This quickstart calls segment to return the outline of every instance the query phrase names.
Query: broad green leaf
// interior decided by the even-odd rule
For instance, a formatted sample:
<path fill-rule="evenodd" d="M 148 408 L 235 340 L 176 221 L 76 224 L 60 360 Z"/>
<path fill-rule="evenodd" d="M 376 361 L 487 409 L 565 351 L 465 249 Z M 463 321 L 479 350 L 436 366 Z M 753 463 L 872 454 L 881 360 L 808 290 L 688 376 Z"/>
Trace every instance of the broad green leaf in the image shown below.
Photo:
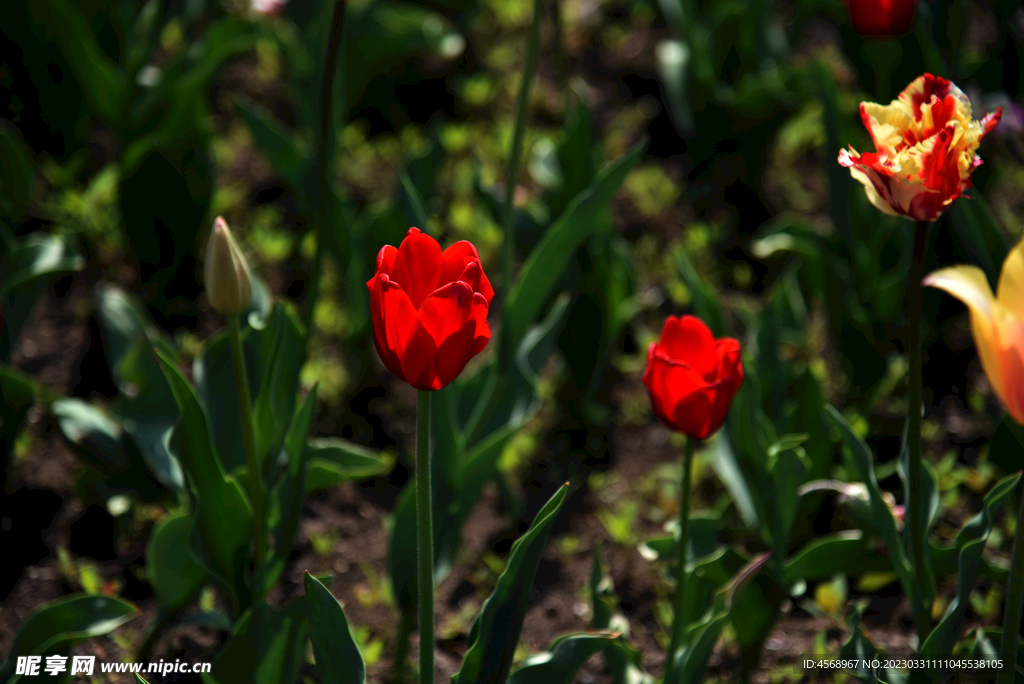
<path fill-rule="evenodd" d="M 218 575 L 240 603 L 231 607 L 234 611 L 246 603 L 245 571 L 252 528 L 252 507 L 248 497 L 236 479 L 226 474 L 214 450 L 207 417 L 194 390 L 170 360 L 164 359 L 162 366 L 182 413 L 181 423 L 176 431 L 180 458 L 197 498 L 195 513 L 196 524 L 204 553 L 210 565 L 210 569 Z"/>
<path fill-rule="evenodd" d="M 0 237 L 6 250 L 0 259 L 0 310 L 2 314 L 2 327 L 0 331 L 0 360 L 8 360 L 39 298 L 46 290 L 50 282 L 60 276 L 80 270 L 84 264 L 84 260 L 75 247 L 65 237 L 34 233 L 19 242 L 0 224 Z"/>
<path fill-rule="evenodd" d="M 106 462 L 113 466 L 123 468 L 126 464 L 126 456 L 121 442 L 122 431 L 118 422 L 112 419 L 98 407 L 76 398 L 65 398 L 54 401 L 51 405 L 51 411 L 57 421 L 62 433 L 69 442 L 98 458 L 102 462 Z"/>
<path fill-rule="evenodd" d="M 979 571 L 982 554 L 986 542 L 1008 497 L 1015 489 L 1021 478 L 1020 472 L 1008 476 L 996 483 L 984 498 L 981 512 L 966 522 L 957 535 L 958 563 L 957 592 L 942 618 L 925 640 L 920 649 L 920 654 L 925 657 L 936 657 L 942 654 L 951 653 L 959 634 L 964 615 L 969 605 L 969 598 Z"/>
<path fill-rule="evenodd" d="M 540 311 L 577 249 L 591 233 L 598 222 L 596 218 L 605 211 L 625 178 L 639 160 L 646 144 L 643 140 L 621 158 L 602 171 L 593 184 L 573 201 L 562 216 L 550 227 L 542 240 L 527 258 L 510 292 L 503 314 L 503 320 L 509 331 L 505 338 L 516 345 Z"/>
<path fill-rule="evenodd" d="M 802 580 L 815 580 L 828 578 L 838 573 L 848 573 L 855 569 L 862 570 L 860 563 L 867 550 L 862 530 L 850 530 L 826 536 L 810 541 L 786 561 L 783 572 L 785 580 L 790 583 Z"/>
<path fill-rule="evenodd" d="M 722 336 L 730 333 L 730 327 L 727 323 L 723 312 L 719 295 L 706 282 L 700 275 L 694 266 L 689 256 L 683 250 L 675 250 L 674 255 L 674 261 L 677 269 L 691 295 L 691 304 L 695 315 L 706 323 L 716 336 Z"/>
<path fill-rule="evenodd" d="M 313 438 L 308 440 L 307 447 L 310 459 L 315 458 L 330 462 L 338 466 L 349 480 L 370 477 L 383 473 L 390 465 L 389 459 L 379 452 L 340 438 Z"/>
<path fill-rule="evenodd" d="M 576 674 L 589 658 L 603 649 L 613 646 L 620 639 L 616 632 L 589 632 L 565 635 L 555 640 L 546 652 L 531 655 L 525 658 L 521 666 L 507 680 L 509 684 L 524 684 L 536 682 L 547 684 L 572 684 Z"/>
<path fill-rule="evenodd" d="M 243 614 L 234 625 L 230 639 L 213 664 L 210 673 L 200 675 L 205 684 L 232 684 L 236 682 L 245 682 L 255 684 L 279 684 L 298 681 L 300 671 L 304 664 L 309 625 L 305 616 L 305 600 L 300 597 L 281 609 L 269 606 L 265 601 L 261 601 Z"/>
<path fill-rule="evenodd" d="M 453 684 L 502 684 L 508 675 L 525 616 L 536 570 L 551 527 L 568 492 L 568 484 L 561 487 L 540 511 L 526 534 L 515 542 L 503 571 L 492 594 L 485 602 L 471 629 L 469 636 L 469 647 L 460 670 L 452 679 Z"/>
<path fill-rule="evenodd" d="M 35 609 L 21 624 L 0 667 L 0 680 L 11 683 L 21 679 L 20 675 L 14 675 L 17 656 L 38 655 L 62 645 L 69 645 L 84 639 L 108 634 L 136 616 L 139 612 L 133 605 L 115 597 L 88 595 L 72 595 L 45 604 Z"/>
<path fill-rule="evenodd" d="M 15 369 L 0 364 L 0 486 L 6 487 L 6 482 L 17 435 L 28 412 L 35 402 L 35 386 L 31 379 Z"/>
<path fill-rule="evenodd" d="M 921 590 L 916 582 L 893 516 L 879 486 L 874 471 L 873 456 L 867 445 L 855 432 L 843 416 L 832 405 L 827 405 L 824 413 L 839 430 L 852 464 L 867 487 L 874 520 L 880 531 L 888 549 L 893 567 L 905 592 L 909 595 L 915 614 L 921 614 L 922 600 Z"/>
<path fill-rule="evenodd" d="M 309 614 L 310 637 L 312 644 L 320 681 L 335 684 L 364 684 L 366 677 L 364 661 L 353 638 L 343 608 L 326 587 L 318 580 L 307 572 L 305 576 L 306 602 Z"/>
<path fill-rule="evenodd" d="M 16 225 L 22 222 L 32 198 L 33 185 L 37 168 L 33 153 L 15 127 L 4 122 L 0 126 L 0 214 Z"/>
<path fill-rule="evenodd" d="M 173 610 L 182 608 L 190 602 L 207 581 L 207 572 L 194 561 L 188 550 L 189 542 L 192 532 L 192 516 L 183 509 L 172 513 L 160 520 L 154 527 L 147 545 L 146 556 L 147 579 L 152 586 L 161 610 Z"/>

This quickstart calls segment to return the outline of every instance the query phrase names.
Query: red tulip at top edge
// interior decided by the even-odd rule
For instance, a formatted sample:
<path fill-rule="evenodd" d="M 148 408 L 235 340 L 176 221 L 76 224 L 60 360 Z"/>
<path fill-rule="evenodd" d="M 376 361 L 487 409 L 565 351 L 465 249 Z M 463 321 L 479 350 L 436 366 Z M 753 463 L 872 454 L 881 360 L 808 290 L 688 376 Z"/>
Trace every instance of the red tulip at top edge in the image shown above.
<path fill-rule="evenodd" d="M 456 242 L 443 252 L 436 240 L 412 227 L 398 248 L 386 244 L 379 252 L 375 275 L 367 283 L 370 295 L 375 347 L 386 367 L 397 376 L 419 390 L 437 390 L 446 386 L 460 374 L 469 360 L 483 349 L 492 334 L 486 319 L 494 292 L 482 269 L 477 248 L 467 241 Z"/>
<path fill-rule="evenodd" d="M 860 106 L 861 119 L 871 135 L 876 151 L 859 154 L 852 148 L 839 151 L 839 164 L 850 169 L 852 176 L 864 185 L 867 196 L 873 205 L 884 213 L 920 221 L 936 221 L 962 193 L 972 187 L 972 171 L 983 162 L 975 153 L 983 137 L 995 127 L 1001 116 L 1001 108 L 978 121 L 972 119 L 971 102 L 958 87 L 946 79 L 926 73 L 916 79 L 887 106 L 865 101 Z"/>
<path fill-rule="evenodd" d="M 675 317 L 670 315 L 665 321 L 660 339 L 650 346 L 643 381 L 648 390 L 655 413 L 669 427 L 694 439 L 703 440 L 719 429 L 725 420 L 731 403 L 744 379 L 739 341 L 732 338 L 714 339 L 710 330 L 704 322 L 693 316 Z"/>
<path fill-rule="evenodd" d="M 900 35 L 907 32 L 913 19 L 916 0 L 845 0 L 855 31 L 864 36 L 890 37 Z"/>

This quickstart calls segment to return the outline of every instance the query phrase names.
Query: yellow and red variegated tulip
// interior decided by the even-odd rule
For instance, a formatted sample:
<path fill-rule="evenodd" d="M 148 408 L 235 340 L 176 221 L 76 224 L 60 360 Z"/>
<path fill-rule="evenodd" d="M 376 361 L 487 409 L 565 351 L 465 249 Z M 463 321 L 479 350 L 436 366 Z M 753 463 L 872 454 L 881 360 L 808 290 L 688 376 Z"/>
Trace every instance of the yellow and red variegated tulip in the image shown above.
<path fill-rule="evenodd" d="M 979 121 L 973 120 L 970 101 L 958 87 L 948 80 L 927 73 L 916 79 L 888 106 L 864 101 L 860 107 L 861 118 L 872 137 L 877 151 L 859 154 L 852 148 L 839 152 L 839 164 L 850 169 L 852 176 L 863 184 L 869 200 L 883 213 L 924 221 L 934 221 L 970 186 L 973 170 L 983 162 L 975 153 L 983 137 L 995 127 L 1001 116 L 1001 108 Z"/>
<path fill-rule="evenodd" d="M 974 266 L 963 265 L 942 269 L 931 274 L 924 279 L 923 284 L 941 289 L 961 300 L 969 308 L 972 333 L 984 371 L 994 391 L 1017 422 L 1024 424 L 1024 239 L 1009 254 L 1002 267 L 996 295 L 992 293 L 987 279 L 982 270 Z"/>

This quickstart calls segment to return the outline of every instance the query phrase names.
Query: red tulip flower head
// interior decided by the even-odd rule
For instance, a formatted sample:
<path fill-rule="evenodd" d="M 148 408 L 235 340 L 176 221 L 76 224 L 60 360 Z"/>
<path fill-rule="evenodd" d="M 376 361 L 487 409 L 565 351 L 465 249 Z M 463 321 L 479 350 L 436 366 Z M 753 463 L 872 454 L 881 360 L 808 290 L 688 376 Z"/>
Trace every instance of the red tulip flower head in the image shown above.
<path fill-rule="evenodd" d="M 864 36 L 890 37 L 900 35 L 907 32 L 913 19 L 916 0 L 845 0 L 855 31 Z"/>
<path fill-rule="evenodd" d="M 916 79 L 888 106 L 864 101 L 860 107 L 861 119 L 871 135 L 877 152 L 859 154 L 852 148 L 839 151 L 839 164 L 850 169 L 851 176 L 863 184 L 869 201 L 884 213 L 920 221 L 935 221 L 972 185 L 972 172 L 982 161 L 975 153 L 983 137 L 995 127 L 1001 116 L 1001 108 L 978 121 L 972 119 L 971 102 L 956 85 L 941 77 L 926 74 Z"/>
<path fill-rule="evenodd" d="M 467 241 L 456 242 L 443 252 L 436 240 L 412 227 L 398 248 L 386 244 L 379 252 L 375 275 L 367 283 L 370 295 L 375 347 L 385 366 L 397 376 L 419 390 L 437 390 L 446 386 L 460 374 L 469 360 L 483 349 L 492 334 L 486 319 L 494 292 L 482 269 L 477 248 Z"/>
<path fill-rule="evenodd" d="M 693 316 L 675 317 L 670 315 L 665 321 L 660 339 L 650 346 L 643 381 L 648 390 L 655 413 L 669 427 L 695 440 L 703 440 L 719 429 L 724 422 L 732 401 L 744 379 L 739 342 L 732 338 L 714 339 L 710 330 L 704 322 Z"/>

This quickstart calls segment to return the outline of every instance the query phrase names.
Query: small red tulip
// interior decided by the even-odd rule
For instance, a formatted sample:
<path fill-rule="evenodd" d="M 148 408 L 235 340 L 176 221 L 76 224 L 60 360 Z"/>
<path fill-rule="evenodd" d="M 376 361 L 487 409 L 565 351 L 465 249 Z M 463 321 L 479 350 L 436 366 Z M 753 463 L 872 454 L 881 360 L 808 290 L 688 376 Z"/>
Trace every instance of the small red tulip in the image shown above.
<path fill-rule="evenodd" d="M 897 36 L 905 33 L 909 30 L 914 14 L 916 0 L 845 0 L 855 31 L 864 36 L 889 37 Z"/>
<path fill-rule="evenodd" d="M 720 428 L 725 419 L 732 401 L 744 379 L 739 342 L 732 338 L 714 339 L 710 330 L 704 322 L 693 316 L 675 317 L 670 315 L 665 321 L 659 341 L 650 346 L 643 381 L 648 390 L 655 413 L 669 427 L 696 440 L 705 439 Z"/>
<path fill-rule="evenodd" d="M 375 276 L 366 283 L 370 294 L 375 347 L 386 367 L 401 379 L 420 390 L 437 390 L 446 386 L 460 374 L 469 360 L 483 349 L 492 334 L 486 318 L 494 292 L 482 269 L 477 248 L 467 241 L 456 242 L 443 252 L 436 240 L 412 227 L 399 247 L 385 245 L 378 254 Z"/>

